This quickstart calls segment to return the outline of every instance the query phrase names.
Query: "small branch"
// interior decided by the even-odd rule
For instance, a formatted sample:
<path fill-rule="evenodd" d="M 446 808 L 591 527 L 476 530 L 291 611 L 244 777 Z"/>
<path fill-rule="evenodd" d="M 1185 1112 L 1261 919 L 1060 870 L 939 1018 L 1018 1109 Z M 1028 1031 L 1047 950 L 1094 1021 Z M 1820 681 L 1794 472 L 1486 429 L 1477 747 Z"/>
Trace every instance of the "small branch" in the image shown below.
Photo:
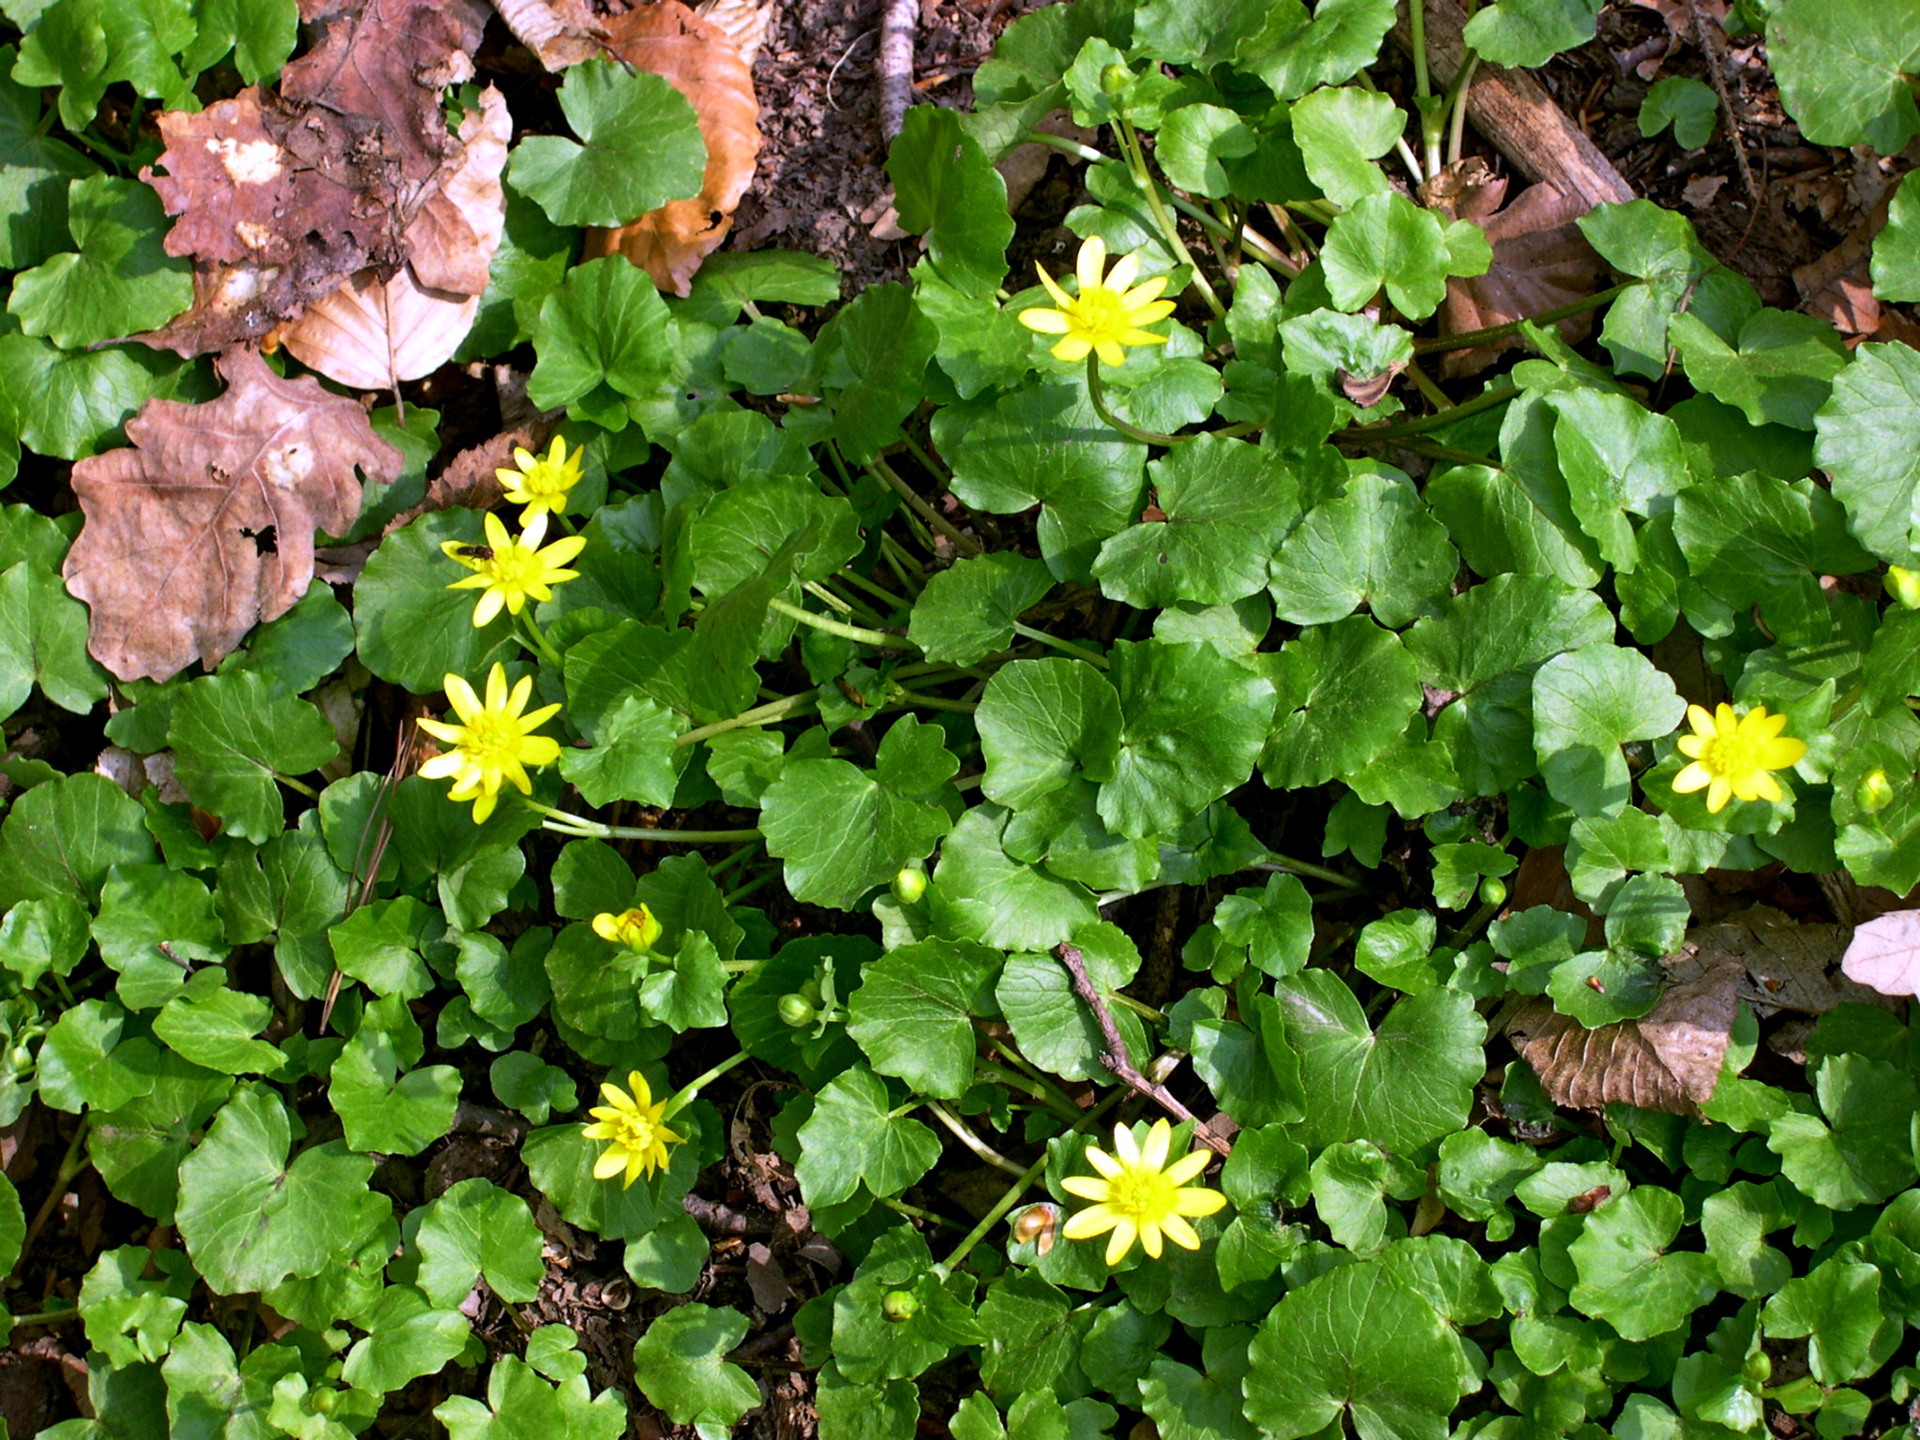
<path fill-rule="evenodd" d="M 1162 1085 L 1145 1077 L 1133 1063 L 1107 1004 L 1091 981 L 1081 950 L 1062 942 L 1054 952 L 1071 974 L 1074 991 L 1092 1012 L 1102 1035 L 1105 1048 L 1101 1057 L 1106 1068 L 1132 1089 L 1153 1101 L 1177 1119 L 1195 1123 L 1194 1140 L 1223 1157 L 1231 1153 L 1231 1143 L 1214 1135 L 1209 1126 L 1190 1111 Z"/>
<path fill-rule="evenodd" d="M 912 93 L 915 29 L 919 0 L 887 0 L 882 20 L 876 70 L 880 85 L 880 117 L 883 136 L 890 143 L 901 133 Z"/>

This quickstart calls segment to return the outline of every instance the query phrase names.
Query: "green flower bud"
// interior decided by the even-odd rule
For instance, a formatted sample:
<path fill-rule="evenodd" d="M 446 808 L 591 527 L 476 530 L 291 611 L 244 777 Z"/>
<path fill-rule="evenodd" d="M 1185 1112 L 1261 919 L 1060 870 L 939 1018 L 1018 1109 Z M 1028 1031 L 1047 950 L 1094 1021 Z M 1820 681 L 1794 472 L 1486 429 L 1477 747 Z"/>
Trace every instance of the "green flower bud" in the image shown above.
<path fill-rule="evenodd" d="M 1856 806 L 1866 814 L 1878 814 L 1889 806 L 1894 798 L 1894 787 L 1884 768 L 1876 768 L 1862 777 L 1856 786 L 1854 797 Z"/>
<path fill-rule="evenodd" d="M 1912 570 L 1897 566 L 1890 566 L 1883 583 L 1888 594 L 1903 607 L 1910 610 L 1920 610 L 1920 570 Z"/>
<path fill-rule="evenodd" d="M 1111 63 L 1102 70 L 1100 82 L 1102 91 L 1109 96 L 1118 96 L 1131 86 L 1135 78 L 1133 74 L 1125 65 L 1118 63 Z"/>
<path fill-rule="evenodd" d="M 1505 881 L 1499 877 L 1489 876 L 1483 879 L 1479 887 L 1479 898 L 1483 904 L 1494 906 L 1504 904 L 1510 892 Z"/>
<path fill-rule="evenodd" d="M 885 1293 L 881 1302 L 882 1311 L 888 1321 L 898 1323 L 910 1320 L 918 1313 L 919 1303 L 916 1296 L 909 1290 L 896 1290 Z"/>
<path fill-rule="evenodd" d="M 779 1016 L 784 1024 L 797 1029 L 814 1024 L 818 1014 L 816 1006 L 803 994 L 792 992 L 780 997 L 777 1006 Z"/>
<path fill-rule="evenodd" d="M 8 1068 L 15 1072 L 24 1071 L 32 1066 L 34 1057 L 25 1045 L 16 1045 L 10 1051 L 8 1057 Z"/>
<path fill-rule="evenodd" d="M 924 895 L 928 884 L 928 878 L 924 870 L 915 865 L 900 870 L 893 879 L 890 886 L 892 896 L 903 905 L 911 906 L 918 903 Z"/>

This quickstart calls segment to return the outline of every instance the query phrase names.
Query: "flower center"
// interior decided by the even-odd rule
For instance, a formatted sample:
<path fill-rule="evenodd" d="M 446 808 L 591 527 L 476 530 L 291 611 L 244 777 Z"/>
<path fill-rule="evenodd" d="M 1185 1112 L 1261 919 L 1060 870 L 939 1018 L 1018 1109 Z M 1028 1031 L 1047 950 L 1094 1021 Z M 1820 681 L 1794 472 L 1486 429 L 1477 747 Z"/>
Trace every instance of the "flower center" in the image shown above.
<path fill-rule="evenodd" d="M 1711 772 L 1726 776 L 1740 775 L 1764 768 L 1759 763 L 1758 743 L 1746 736 L 1737 734 L 1720 734 L 1705 744 L 1699 761 Z"/>
<path fill-rule="evenodd" d="M 1127 1169 L 1110 1181 L 1108 1205 L 1111 1209 L 1136 1224 L 1158 1223 L 1175 1211 L 1175 1188 L 1159 1170 Z"/>
<path fill-rule="evenodd" d="M 1075 306 L 1075 317 L 1083 331 L 1090 337 L 1117 338 L 1131 327 L 1121 293 L 1103 285 L 1090 289 L 1079 296 Z"/>
<path fill-rule="evenodd" d="M 534 549 L 516 543 L 506 548 L 497 550 L 494 557 L 486 566 L 493 588 L 524 589 L 530 584 L 538 582 L 545 568 Z"/>
<path fill-rule="evenodd" d="M 461 748 L 483 767 L 498 766 L 518 753 L 521 736 L 511 720 L 503 713 L 490 710 L 484 710 L 466 725 Z"/>
<path fill-rule="evenodd" d="M 641 1114 L 623 1111 L 611 1124 L 615 1132 L 611 1143 L 627 1151 L 643 1154 L 651 1150 L 655 1142 L 655 1127 L 653 1122 Z"/>

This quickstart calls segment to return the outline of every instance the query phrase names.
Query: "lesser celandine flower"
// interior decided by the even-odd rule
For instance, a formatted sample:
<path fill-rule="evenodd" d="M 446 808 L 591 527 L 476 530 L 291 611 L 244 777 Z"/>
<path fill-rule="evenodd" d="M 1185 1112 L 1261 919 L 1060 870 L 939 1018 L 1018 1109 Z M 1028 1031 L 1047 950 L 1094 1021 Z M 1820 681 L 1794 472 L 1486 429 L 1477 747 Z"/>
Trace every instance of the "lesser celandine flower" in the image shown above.
<path fill-rule="evenodd" d="M 569 492 L 580 481 L 584 447 L 569 451 L 564 437 L 555 436 L 547 456 L 539 457 L 523 448 L 516 448 L 513 455 L 517 469 L 496 469 L 496 476 L 506 489 L 504 498 L 510 503 L 524 505 L 520 523 L 525 526 L 544 513 L 561 514 L 566 510 Z"/>
<path fill-rule="evenodd" d="M 448 797 L 455 802 L 474 800 L 474 822 L 483 823 L 495 808 L 503 781 L 529 795 L 532 789 L 525 767 L 550 764 L 559 757 L 557 740 L 531 733 L 561 708 L 556 703 L 523 714 L 531 693 L 532 676 L 524 677 L 509 690 L 504 667 L 496 661 L 488 675 L 484 704 L 464 678 L 451 673 L 444 677 L 444 688 L 460 724 L 422 719 L 419 727 L 450 747 L 422 764 L 418 773 L 429 779 L 455 777 Z"/>
<path fill-rule="evenodd" d="M 1186 1184 L 1206 1169 L 1210 1152 L 1197 1150 L 1168 1165 L 1172 1127 L 1162 1118 L 1150 1128 L 1144 1145 L 1136 1144 L 1130 1127 L 1115 1126 L 1113 1156 L 1091 1145 L 1084 1152 L 1098 1176 L 1068 1176 L 1060 1183 L 1070 1194 L 1098 1202 L 1070 1217 L 1062 1233 L 1069 1239 L 1084 1239 L 1112 1231 L 1104 1256 L 1109 1267 L 1120 1262 L 1137 1238 L 1148 1256 L 1157 1259 L 1162 1253 L 1162 1236 L 1191 1251 L 1201 1243 L 1187 1218 L 1213 1214 L 1227 1203 L 1221 1193 Z"/>
<path fill-rule="evenodd" d="M 589 1110 L 596 1123 L 585 1126 L 582 1132 L 586 1139 L 610 1142 L 593 1167 L 596 1179 L 608 1179 L 624 1172 L 623 1188 L 631 1186 L 642 1174 L 649 1176 L 669 1163 L 668 1145 L 684 1142 L 684 1137 L 665 1126 L 666 1101 L 654 1103 L 646 1077 L 638 1071 L 629 1072 L 629 1093 L 606 1081 L 600 1087 L 605 1104 Z"/>
<path fill-rule="evenodd" d="M 663 927 L 647 906 L 643 904 L 616 914 L 604 912 L 594 916 L 591 923 L 594 932 L 603 939 L 639 954 L 649 953 L 662 935 Z"/>
<path fill-rule="evenodd" d="M 1023 325 L 1038 332 L 1064 337 L 1050 349 L 1055 358 L 1074 363 L 1094 352 L 1105 365 L 1120 366 L 1126 361 L 1126 347 L 1167 343 L 1168 337 L 1140 328 L 1172 314 L 1174 302 L 1158 299 L 1168 280 L 1163 274 L 1135 286 L 1139 265 L 1136 253 L 1121 257 L 1103 278 L 1107 250 L 1101 237 L 1093 236 L 1082 242 L 1077 259 L 1078 296 L 1071 296 L 1037 264 L 1039 278 L 1056 305 L 1023 309 L 1018 318 Z"/>
<path fill-rule="evenodd" d="M 543 601 L 551 598 L 551 586 L 576 577 L 578 572 L 563 567 L 580 553 L 586 542 L 583 536 L 566 536 L 541 549 L 547 521 L 545 513 L 535 515 L 518 538 L 510 536 L 500 518 L 490 512 L 483 518 L 488 542 L 480 547 L 457 541 L 442 542 L 445 554 L 477 573 L 451 583 L 447 588 L 477 588 L 485 590 L 471 616 L 475 628 L 486 625 L 505 608 L 511 615 L 518 615 L 528 599 Z"/>
<path fill-rule="evenodd" d="M 1687 715 L 1694 732 L 1677 740 L 1678 750 L 1693 761 L 1674 777 L 1672 789 L 1681 794 L 1706 789 L 1709 813 L 1719 813 L 1731 798 L 1780 802 L 1785 796 L 1770 772 L 1793 766 L 1807 753 L 1805 742 L 1781 735 L 1789 717 L 1768 712 L 1763 704 L 1741 714 L 1723 702 L 1711 714 L 1701 705 L 1689 705 Z"/>

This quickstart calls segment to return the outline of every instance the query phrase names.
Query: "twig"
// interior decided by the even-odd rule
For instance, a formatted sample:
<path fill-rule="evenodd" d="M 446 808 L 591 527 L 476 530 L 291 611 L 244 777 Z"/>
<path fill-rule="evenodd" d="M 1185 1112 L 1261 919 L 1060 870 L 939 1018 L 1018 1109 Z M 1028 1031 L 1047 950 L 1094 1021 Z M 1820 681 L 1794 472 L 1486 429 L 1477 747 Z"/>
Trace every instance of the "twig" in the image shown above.
<path fill-rule="evenodd" d="M 889 143 L 901 133 L 912 94 L 915 28 L 918 11 L 918 0 L 888 0 L 882 18 L 876 69 L 881 89 L 880 116 L 883 136 Z"/>
<path fill-rule="evenodd" d="M 1689 0 L 1689 9 L 1695 41 L 1707 57 L 1709 73 L 1718 96 L 1744 187 L 1756 212 L 1762 207 L 1761 191 L 1753 174 L 1741 132 L 1740 123 L 1724 73 L 1726 62 L 1725 50 L 1709 37 L 1710 31 L 1698 0 Z"/>
<path fill-rule="evenodd" d="M 1091 980 L 1081 950 L 1062 942 L 1054 952 L 1071 974 L 1074 991 L 1092 1012 L 1101 1032 L 1105 1048 L 1101 1057 L 1103 1065 L 1126 1085 L 1153 1101 L 1177 1119 L 1195 1123 L 1195 1141 L 1222 1156 L 1230 1155 L 1232 1147 L 1229 1142 L 1215 1135 L 1207 1123 L 1199 1119 L 1161 1084 L 1148 1079 L 1133 1063 L 1108 1007 Z"/>

